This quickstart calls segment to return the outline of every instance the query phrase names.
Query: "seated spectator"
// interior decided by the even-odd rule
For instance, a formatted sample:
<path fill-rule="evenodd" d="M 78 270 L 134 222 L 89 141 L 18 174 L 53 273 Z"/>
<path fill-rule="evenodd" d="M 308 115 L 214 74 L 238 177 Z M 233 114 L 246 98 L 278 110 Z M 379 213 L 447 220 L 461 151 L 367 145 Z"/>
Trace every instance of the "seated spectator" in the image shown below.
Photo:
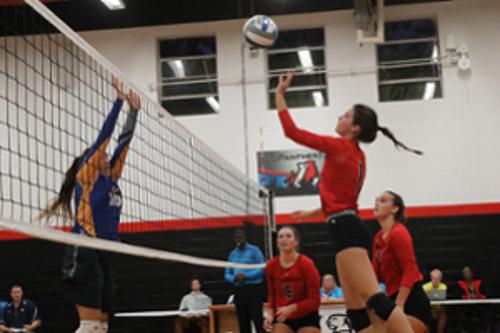
<path fill-rule="evenodd" d="M 443 273 L 438 269 L 433 269 L 430 273 L 430 277 L 431 281 L 423 285 L 423 288 L 427 295 L 430 300 L 442 300 L 446 299 L 447 284 L 442 283 Z M 437 333 L 444 333 L 446 328 L 447 316 L 446 309 L 441 305 L 431 305 L 432 312 L 432 316 L 437 320 Z"/>
<path fill-rule="evenodd" d="M 463 279 L 457 282 L 463 293 L 462 299 L 485 299 L 486 297 L 485 295 L 481 294 L 480 289 L 481 283 L 481 279 L 475 279 L 472 271 L 469 266 L 465 266 L 462 272 L 463 276 Z"/>
<path fill-rule="evenodd" d="M 334 299 L 343 299 L 343 294 L 341 288 L 337 286 L 334 276 L 331 274 L 327 274 L 323 276 L 322 281 L 322 286 L 320 290 L 321 303 L 322 302 Z"/>
<path fill-rule="evenodd" d="M 29 299 L 23 298 L 23 291 L 21 286 L 13 284 L 10 295 L 12 300 L 8 303 L 1 316 L 0 325 L 0 332 L 12 332 L 24 330 L 23 332 L 33 332 L 42 325 L 36 305 L 31 301 Z"/>
<path fill-rule="evenodd" d="M 202 333 L 208 333 L 208 309 L 212 302 L 211 298 L 201 291 L 202 289 L 202 284 L 200 279 L 196 277 L 193 277 L 190 282 L 191 292 L 183 297 L 179 306 L 179 310 L 183 312 L 180 316 L 175 319 L 175 333 L 183 333 L 185 328 L 186 329 L 192 325 L 197 326 Z"/>
<path fill-rule="evenodd" d="M 479 305 L 469 305 L 463 308 L 460 314 L 459 322 L 461 327 L 459 328 L 463 331 L 473 333 L 488 332 L 491 326 L 491 319 L 492 315 L 491 308 L 487 305 L 477 304 Z M 463 279 L 458 281 L 457 283 L 463 293 L 462 299 L 473 300 L 486 298 L 487 297 L 480 292 L 481 283 L 481 279 L 474 279 L 474 274 L 469 266 L 465 266 L 462 271 Z"/>

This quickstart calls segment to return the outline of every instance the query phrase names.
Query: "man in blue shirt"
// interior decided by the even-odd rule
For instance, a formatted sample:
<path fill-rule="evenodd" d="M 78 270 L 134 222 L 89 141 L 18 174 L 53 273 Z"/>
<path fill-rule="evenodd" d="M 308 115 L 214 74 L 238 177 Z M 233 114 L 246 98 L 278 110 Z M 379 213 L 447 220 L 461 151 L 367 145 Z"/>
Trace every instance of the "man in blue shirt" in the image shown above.
<path fill-rule="evenodd" d="M 322 286 L 320 290 L 320 294 L 321 300 L 322 302 L 334 299 L 343 299 L 343 293 L 340 287 L 337 286 L 334 276 L 331 274 L 325 274 L 322 279 Z"/>
<path fill-rule="evenodd" d="M 36 305 L 31 301 L 23 297 L 23 292 L 22 287 L 18 285 L 14 285 L 11 289 L 11 293 L 10 293 L 12 301 L 8 303 L 6 308 L 4 308 L 1 318 L 0 325 L 0 332 L 12 332 L 17 331 L 28 332 L 33 332 L 41 325 L 41 321 L 39 315 Z"/>
<path fill-rule="evenodd" d="M 236 308 L 238 318 L 240 333 L 251 333 L 251 321 L 254 325 L 257 333 L 264 333 L 262 305 L 264 295 L 263 291 L 264 269 L 240 269 L 226 268 L 225 273 L 225 280 L 234 285 L 235 291 L 235 297 L 234 301 Z M 230 254 L 228 260 L 229 262 L 249 264 L 265 264 L 264 256 L 259 248 L 246 242 L 246 235 L 242 228 L 235 231 L 234 240 L 236 247 Z"/>

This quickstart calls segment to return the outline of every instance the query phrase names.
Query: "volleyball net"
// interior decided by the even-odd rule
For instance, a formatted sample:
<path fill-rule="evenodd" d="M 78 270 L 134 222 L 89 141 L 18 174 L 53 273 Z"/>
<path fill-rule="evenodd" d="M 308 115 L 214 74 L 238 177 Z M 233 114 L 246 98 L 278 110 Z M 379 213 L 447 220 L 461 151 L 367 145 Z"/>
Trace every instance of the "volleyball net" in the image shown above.
<path fill-rule="evenodd" d="M 0 228 L 52 241 L 153 258 L 226 267 L 227 263 L 220 261 L 202 261 L 189 257 L 156 249 L 111 242 L 68 233 L 74 221 L 59 214 L 46 221 L 36 218 L 58 194 L 66 172 L 75 158 L 96 142 L 116 99 L 116 92 L 112 85 L 113 76 L 124 82 L 126 92 L 131 89 L 140 95 L 141 105 L 133 138 L 130 143 L 119 182 L 123 200 L 120 233 L 141 233 L 214 228 L 229 228 L 249 224 L 263 227 L 261 235 L 266 252 L 270 252 L 269 211 L 270 204 L 267 192 L 219 155 L 180 124 L 153 99 L 144 94 L 121 72 L 38 0 L 8 1 L 0 6 Z M 122 149 L 120 133 L 126 131 L 129 106 L 125 102 L 106 150 L 112 163 L 116 162 L 114 153 Z M 190 239 L 183 239 L 185 248 L 192 246 Z M 90 173 L 94 174 L 99 166 L 95 165 Z M 169 250 L 166 243 L 161 250 Z"/>

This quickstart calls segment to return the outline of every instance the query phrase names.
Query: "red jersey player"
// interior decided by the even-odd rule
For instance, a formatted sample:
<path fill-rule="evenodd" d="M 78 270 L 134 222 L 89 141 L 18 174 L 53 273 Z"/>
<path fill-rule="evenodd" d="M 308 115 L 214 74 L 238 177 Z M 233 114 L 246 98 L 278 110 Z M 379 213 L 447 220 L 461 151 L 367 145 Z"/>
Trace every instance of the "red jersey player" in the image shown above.
<path fill-rule="evenodd" d="M 376 198 L 374 211 L 374 215 L 380 224 L 381 230 L 376 234 L 373 244 L 373 266 L 379 280 L 385 283 L 388 295 L 392 298 L 399 307 L 403 308 L 415 333 L 423 333 L 427 331 L 431 316 L 431 310 L 429 301 L 422 287 L 423 276 L 419 270 L 416 260 L 414 251 L 413 240 L 407 228 L 402 224 L 405 220 L 405 206 L 401 196 L 391 191 L 385 191 Z"/>
<path fill-rule="evenodd" d="M 284 95 L 293 80 L 294 72 L 290 71 L 286 78 L 280 77 L 275 96 L 281 124 L 287 137 L 298 143 L 325 153 L 325 161 L 321 175 L 319 188 L 321 203 L 321 210 L 298 214 L 303 217 L 311 217 L 318 213 L 328 216 L 328 221 L 333 240 L 336 263 L 340 282 L 343 289 L 348 315 L 355 330 L 361 331 L 369 327 L 371 321 L 376 332 L 385 331 L 385 320 L 389 330 L 394 333 L 411 332 L 411 327 L 402 310 L 396 307 L 393 301 L 382 292 L 379 286 L 368 255 L 370 248 L 370 237 L 366 225 L 357 215 L 357 201 L 365 178 L 365 158 L 358 142 L 370 143 L 374 141 L 379 130 L 397 146 L 418 154 L 422 152 L 410 149 L 396 139 L 387 128 L 379 126 L 375 111 L 368 106 L 357 104 L 339 117 L 335 130 L 340 137 L 320 135 L 298 128 L 288 112 Z M 370 321 L 367 315 L 367 307 L 369 309 Z"/>
<path fill-rule="evenodd" d="M 312 260 L 297 251 L 301 237 L 295 227 L 285 226 L 280 229 L 277 236 L 277 243 L 279 251 L 279 255 L 270 260 L 266 266 L 265 272 L 268 288 L 268 306 L 267 315 L 264 325 L 266 330 L 275 333 L 299 332 L 304 333 L 320 333 L 318 312 L 320 301 L 320 276 Z"/>

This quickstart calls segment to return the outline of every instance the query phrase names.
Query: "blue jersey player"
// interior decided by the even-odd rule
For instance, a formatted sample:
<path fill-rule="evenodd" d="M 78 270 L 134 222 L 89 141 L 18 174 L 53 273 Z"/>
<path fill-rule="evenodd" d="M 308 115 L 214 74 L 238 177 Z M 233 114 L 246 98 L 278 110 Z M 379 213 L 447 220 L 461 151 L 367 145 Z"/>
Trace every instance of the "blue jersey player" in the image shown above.
<path fill-rule="evenodd" d="M 113 76 L 112 83 L 117 95 L 111 111 L 107 117 L 95 142 L 80 156 L 76 158 L 66 174 L 58 196 L 54 202 L 41 214 L 41 218 L 48 218 L 60 211 L 65 216 L 75 221 L 71 232 L 93 237 L 119 241 L 119 226 L 122 203 L 122 194 L 118 184 L 137 120 L 137 112 L 140 108 L 140 97 L 131 90 L 127 96 L 123 90 L 123 84 Z M 63 280 L 70 300 L 75 303 L 80 319 L 80 325 L 75 333 L 107 333 L 108 317 L 112 310 L 114 287 L 110 253 L 81 247 L 69 246 L 66 250 L 63 266 Z M 124 99 L 128 102 L 130 109 L 124 126 L 118 140 L 118 145 L 110 160 L 105 152 L 112 136 Z M 71 201 L 74 193 L 75 215 L 71 209 Z"/>

